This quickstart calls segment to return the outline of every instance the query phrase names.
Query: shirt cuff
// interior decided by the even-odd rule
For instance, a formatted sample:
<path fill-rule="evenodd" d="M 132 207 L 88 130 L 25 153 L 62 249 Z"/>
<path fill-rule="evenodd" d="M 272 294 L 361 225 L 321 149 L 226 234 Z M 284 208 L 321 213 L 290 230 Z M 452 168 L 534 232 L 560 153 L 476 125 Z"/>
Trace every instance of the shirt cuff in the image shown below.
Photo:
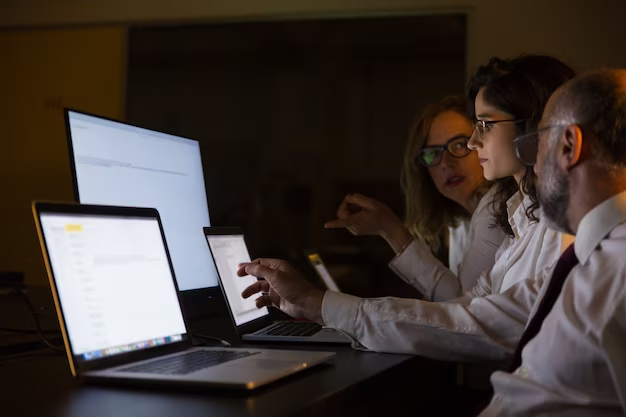
<path fill-rule="evenodd" d="M 355 336 L 356 320 L 359 308 L 362 302 L 361 298 L 347 294 L 330 291 L 326 291 L 322 304 L 322 317 L 327 327 L 338 329 L 344 331 L 354 337 Z"/>
<path fill-rule="evenodd" d="M 411 243 L 405 247 L 405 249 L 394 258 L 388 265 L 395 273 L 406 281 L 410 282 L 413 281 L 415 276 L 423 272 L 422 263 L 420 262 L 416 262 L 416 259 L 426 259 L 427 256 L 432 256 L 429 250 L 425 246 L 424 244 L 416 239 L 414 239 Z"/>

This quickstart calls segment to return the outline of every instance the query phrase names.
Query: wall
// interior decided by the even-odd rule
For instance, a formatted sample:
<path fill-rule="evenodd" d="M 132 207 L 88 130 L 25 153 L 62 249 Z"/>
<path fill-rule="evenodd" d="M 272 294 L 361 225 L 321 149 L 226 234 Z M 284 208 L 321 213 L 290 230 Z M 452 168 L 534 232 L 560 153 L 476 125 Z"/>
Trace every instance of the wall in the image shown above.
<path fill-rule="evenodd" d="M 179 0 L 175 2 L 164 0 L 141 1 L 117 0 L 65 0 L 61 1 L 37 0 L 3 0 L 0 4 L 0 27 L 69 24 L 89 24 L 107 22 L 141 22 L 198 19 L 216 20 L 225 19 L 251 19 L 372 14 L 442 12 L 450 9 L 471 11 L 468 65 L 469 70 L 494 55 L 510 56 L 525 52 L 547 53 L 558 55 L 581 69 L 602 65 L 626 67 L 626 54 L 622 54 L 620 42 L 626 38 L 626 27 L 623 23 L 623 17 L 626 13 L 626 3 L 622 0 L 579 1 L 563 0 L 315 0 Z"/>
<path fill-rule="evenodd" d="M 119 27 L 66 30 L 0 31 L 0 136 L 0 186 L 2 202 L 0 206 L 0 222 L 2 241 L 0 245 L 0 269 L 15 269 L 25 271 L 29 284 L 45 284 L 45 277 L 30 208 L 32 199 L 73 200 L 62 106 L 84 108 L 113 117 L 123 117 L 123 89 L 125 77 L 125 29 Z"/>
<path fill-rule="evenodd" d="M 200 140 L 212 224 L 244 226 L 251 254 L 292 259 L 301 257 L 303 249 L 314 247 L 326 255 L 330 248 L 352 246 L 365 251 L 365 242 L 342 231 L 324 230 L 320 225 L 336 216 L 337 206 L 347 192 L 357 192 L 380 199 L 402 214 L 404 201 L 398 179 L 409 128 L 415 116 L 425 105 L 446 95 L 463 93 L 466 34 L 465 16 L 461 14 L 383 18 L 264 22 L 176 27 L 134 28 L 129 31 L 128 64 L 127 119 L 132 123 Z M 386 260 L 391 254 L 375 245 L 372 250 Z"/>
<path fill-rule="evenodd" d="M 626 67 L 626 58 L 621 45 L 626 36 L 623 18 L 626 14 L 626 3 L 622 0 L 579 1 L 563 0 L 527 0 L 523 1 L 485 0 L 183 0 L 176 1 L 85 0 L 3 0 L 0 4 L 0 102 L 0 172 L 2 245 L 0 268 L 17 268 L 25 271 L 31 283 L 43 283 L 40 256 L 34 240 L 29 205 L 33 198 L 67 199 L 71 196 L 65 139 L 59 105 L 82 107 L 113 117 L 123 117 L 125 40 L 123 24 L 195 20 L 244 20 L 407 13 L 412 14 L 465 10 L 469 12 L 467 72 L 494 55 L 513 56 L 523 52 L 555 54 L 580 70 L 600 66 Z M 18 30 L 24 28 L 95 24 L 113 24 L 109 27 Z"/>

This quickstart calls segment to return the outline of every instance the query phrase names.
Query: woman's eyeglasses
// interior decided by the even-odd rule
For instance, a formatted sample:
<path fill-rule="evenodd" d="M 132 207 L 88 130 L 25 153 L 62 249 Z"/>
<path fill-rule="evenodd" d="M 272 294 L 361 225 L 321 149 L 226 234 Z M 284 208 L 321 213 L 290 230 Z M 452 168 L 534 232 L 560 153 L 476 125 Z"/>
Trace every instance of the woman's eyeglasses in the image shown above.
<path fill-rule="evenodd" d="M 475 128 L 478 132 L 481 138 L 495 126 L 496 124 L 506 122 L 517 123 L 526 122 L 528 119 L 507 119 L 505 120 L 495 120 L 489 121 L 481 120 L 477 120 L 473 123 Z"/>
<path fill-rule="evenodd" d="M 431 146 L 425 146 L 421 148 L 417 156 L 418 162 L 425 167 L 433 167 L 439 165 L 442 160 L 444 151 L 449 152 L 454 158 L 462 158 L 468 155 L 471 151 L 467 146 L 470 138 L 468 137 L 462 136 L 453 138 L 443 145 Z"/>

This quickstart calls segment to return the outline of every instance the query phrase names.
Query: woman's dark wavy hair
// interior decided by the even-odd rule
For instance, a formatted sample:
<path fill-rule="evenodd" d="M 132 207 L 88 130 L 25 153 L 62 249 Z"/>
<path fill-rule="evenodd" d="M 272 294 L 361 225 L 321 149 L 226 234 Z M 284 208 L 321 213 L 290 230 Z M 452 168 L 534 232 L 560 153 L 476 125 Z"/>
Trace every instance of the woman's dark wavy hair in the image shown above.
<path fill-rule="evenodd" d="M 517 124 L 517 136 L 537 129 L 546 103 L 556 89 L 575 76 L 575 72 L 565 64 L 554 57 L 534 55 L 523 55 L 517 58 L 505 60 L 495 57 L 490 60 L 487 65 L 481 66 L 470 80 L 467 87 L 468 98 L 474 103 L 479 91 L 484 88 L 483 98 L 491 105 L 502 111 L 510 114 L 516 119 L 525 119 L 526 123 Z M 506 202 L 520 189 L 531 198 L 532 203 L 526 210 L 526 214 L 531 221 L 538 221 L 535 212 L 539 207 L 536 186 L 536 176 L 532 167 L 528 166 L 519 186 L 512 176 L 497 181 L 497 188 L 491 203 L 496 214 L 496 225 L 512 236 L 514 235 L 508 219 Z"/>

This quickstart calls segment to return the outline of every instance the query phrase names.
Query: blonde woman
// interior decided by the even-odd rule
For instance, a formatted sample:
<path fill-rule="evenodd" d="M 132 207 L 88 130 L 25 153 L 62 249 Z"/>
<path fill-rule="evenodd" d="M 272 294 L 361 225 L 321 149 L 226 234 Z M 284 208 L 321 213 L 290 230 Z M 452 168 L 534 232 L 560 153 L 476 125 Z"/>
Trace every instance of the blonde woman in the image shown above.
<path fill-rule="evenodd" d="M 495 255 L 506 234 L 500 229 L 492 227 L 496 221 L 487 203 L 495 197 L 488 191 L 491 184 L 484 179 L 477 153 L 466 148 L 474 129 L 464 99 L 460 97 L 450 96 L 427 107 L 414 124 L 406 149 L 401 179 L 406 201 L 406 215 L 403 223 L 386 204 L 359 194 L 346 195 L 338 210 L 337 220 L 326 223 L 326 228 L 346 228 L 355 235 L 379 235 L 385 239 L 397 255 L 389 265 L 399 276 L 422 292 L 428 300 L 443 301 L 455 298 L 473 287 L 483 272 L 490 270 L 495 261 Z M 447 246 L 448 251 L 449 269 L 433 255 Z"/>

